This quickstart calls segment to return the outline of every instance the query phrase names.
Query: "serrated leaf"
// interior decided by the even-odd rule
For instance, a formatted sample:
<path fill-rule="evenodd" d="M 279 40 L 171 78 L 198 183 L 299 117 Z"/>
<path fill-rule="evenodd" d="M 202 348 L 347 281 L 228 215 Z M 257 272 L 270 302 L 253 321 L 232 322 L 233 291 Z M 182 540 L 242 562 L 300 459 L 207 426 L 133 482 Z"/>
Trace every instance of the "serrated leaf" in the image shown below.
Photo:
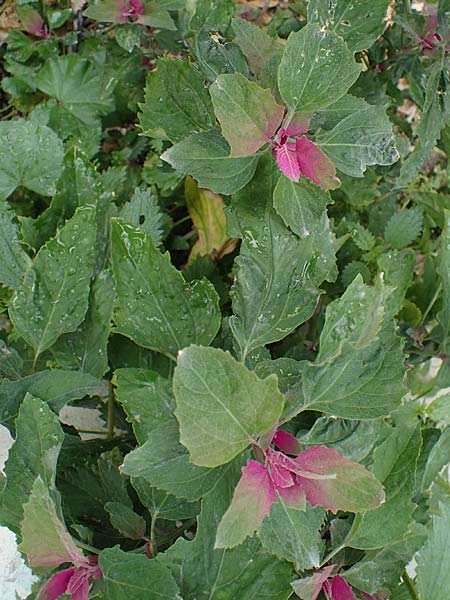
<path fill-rule="evenodd" d="M 119 502 L 111 501 L 105 504 L 105 510 L 109 513 L 111 522 L 114 528 L 122 534 L 126 538 L 138 540 L 143 539 L 146 531 L 146 521 L 142 516 L 135 513 L 132 508 Z"/>
<path fill-rule="evenodd" d="M 105 590 L 108 600 L 140 600 L 144 597 L 149 600 L 158 600 L 162 599 L 173 600 L 181 600 L 178 587 L 169 570 L 155 560 L 150 560 L 144 556 L 122 551 L 118 546 L 111 548 L 106 548 L 99 554 L 99 563 L 105 584 Z"/>
<path fill-rule="evenodd" d="M 284 108 L 278 104 L 269 90 L 262 88 L 255 82 L 249 80 L 239 73 L 220 75 L 209 89 L 216 116 L 221 126 L 223 135 L 230 145 L 231 151 L 231 156 L 246 156 L 254 153 L 266 143 L 269 142 L 279 127 L 284 114 Z"/>
<path fill-rule="evenodd" d="M 182 140 L 191 133 L 210 129 L 215 125 L 214 113 L 210 97 L 204 85 L 203 78 L 197 69 L 188 62 L 166 58 L 160 58 L 157 63 L 157 70 L 150 73 L 147 78 L 145 100 L 140 106 L 141 111 L 139 115 L 140 124 L 145 135 L 166 139 L 176 142 Z"/>
<path fill-rule="evenodd" d="M 396 147 L 391 123 L 385 113 L 385 108 L 381 106 L 375 106 L 367 104 L 360 109 L 353 112 L 328 131 L 319 132 L 316 136 L 315 142 L 325 153 L 337 168 L 344 173 L 353 177 L 361 177 L 369 165 L 390 165 L 396 162 L 399 157 Z"/>
<path fill-rule="evenodd" d="M 415 485 L 415 477 L 417 462 L 422 443 L 419 425 L 414 424 L 399 424 L 385 441 L 375 450 L 372 471 L 383 484 L 386 492 L 386 500 L 383 505 L 362 515 L 361 523 L 358 529 L 348 542 L 350 546 L 362 549 L 371 549 L 383 547 L 403 539 L 410 523 L 414 505 L 412 501 Z"/>
<path fill-rule="evenodd" d="M 325 517 L 325 510 L 319 507 L 313 508 L 307 503 L 305 511 L 300 511 L 285 505 L 279 498 L 277 503 L 272 505 L 270 515 L 266 517 L 261 526 L 259 536 L 264 547 L 270 552 L 283 559 L 293 562 L 296 570 L 305 570 L 319 566 L 321 556 L 324 546 L 320 530 Z"/>
<path fill-rule="evenodd" d="M 196 182 L 192 178 L 188 177 L 185 182 L 185 196 L 187 209 L 197 231 L 198 239 L 192 248 L 189 257 L 189 262 L 193 261 L 197 256 L 214 255 L 220 250 L 228 239 L 226 229 L 225 205 L 221 196 L 215 194 L 211 191 L 199 188 Z"/>
<path fill-rule="evenodd" d="M 52 196 L 55 192 L 55 183 L 59 175 L 63 158 L 63 149 L 61 141 L 49 127 L 37 125 L 23 119 L 15 119 L 8 121 L 1 121 L 0 126 L 0 198 L 6 198 L 18 187 L 23 187 L 43 196 Z"/>
<path fill-rule="evenodd" d="M 358 77 L 361 71 L 361 65 L 355 62 L 353 54 L 348 48 L 342 38 L 332 32 L 324 30 L 314 23 L 309 23 L 299 31 L 290 34 L 280 65 L 278 73 L 279 92 L 292 115 L 299 111 L 305 114 L 315 112 L 331 104 L 345 94 Z"/>
<path fill-rule="evenodd" d="M 180 424 L 180 439 L 182 444 L 188 448 L 192 462 L 199 466 L 216 467 L 226 463 L 236 456 L 261 435 L 272 429 L 281 414 L 284 402 L 283 395 L 278 391 L 276 379 L 273 375 L 262 381 L 242 364 L 237 362 L 230 354 L 219 349 L 191 346 L 179 353 L 173 381 L 176 404 L 175 414 Z"/>
<path fill-rule="evenodd" d="M 10 317 L 17 331 L 34 350 L 36 358 L 45 350 L 51 347 L 62 334 L 74 331 L 82 321 L 87 311 L 90 280 L 93 268 L 94 250 L 96 237 L 95 208 L 91 206 L 85 206 L 77 209 L 73 218 L 68 221 L 55 237 L 41 248 L 26 274 L 21 287 L 17 290 L 9 308 Z"/>
<path fill-rule="evenodd" d="M 21 406 L 16 423 L 16 436 L 15 441 L 9 453 L 5 468 L 7 483 L 0 496 L 0 512 L 2 525 L 9 527 L 15 534 L 20 534 L 20 524 L 23 514 L 23 506 L 28 499 L 35 479 L 40 476 L 47 487 L 53 487 L 56 473 L 56 464 L 64 436 L 57 417 L 48 407 L 46 403 L 27 394 Z"/>
<path fill-rule="evenodd" d="M 439 515 L 432 515 L 432 523 L 430 532 L 427 541 L 419 552 L 417 559 L 417 588 L 421 598 L 426 598 L 426 600 L 444 600 L 450 588 L 450 570 L 447 568 L 450 560 L 450 501 L 446 497 L 443 502 L 439 504 Z"/>
<path fill-rule="evenodd" d="M 308 21 L 314 21 L 327 29 L 336 33 L 345 40 L 350 50 L 356 52 L 370 47 L 376 39 L 383 31 L 386 25 L 385 20 L 389 0 L 364 0 L 356 3 L 350 0 L 338 0 L 332 3 L 319 0 L 311 0 L 308 4 Z"/>
<path fill-rule="evenodd" d="M 421 232 L 423 219 L 422 211 L 416 207 L 408 210 L 402 210 L 395 213 L 389 220 L 385 228 L 384 235 L 385 239 L 393 248 L 398 249 L 404 248 L 418 238 Z"/>
<path fill-rule="evenodd" d="M 119 213 L 119 217 L 135 227 L 141 229 L 150 235 L 156 247 L 161 247 L 163 237 L 162 226 L 162 213 L 158 205 L 156 197 L 152 192 L 151 188 L 136 188 L 129 202 L 125 203 L 122 207 Z"/>
<path fill-rule="evenodd" d="M 375 238 L 371 232 L 358 222 L 352 225 L 351 232 L 352 238 L 357 247 L 364 252 L 370 252 L 375 246 L 376 242 Z"/>
<path fill-rule="evenodd" d="M 155 247 L 151 237 L 141 230 L 131 226 L 122 220 L 113 218 L 111 228 L 111 247 L 113 271 L 116 282 L 116 299 L 114 318 L 118 331 L 142 346 L 153 349 L 174 357 L 178 351 L 191 343 L 209 344 L 215 336 L 220 326 L 220 315 L 218 307 L 218 297 L 212 284 L 207 279 L 186 283 L 181 273 L 171 264 L 169 253 L 161 254 Z"/>
<path fill-rule="evenodd" d="M 151 487 L 145 479 L 140 477 L 131 478 L 131 482 L 138 495 L 141 502 L 149 511 L 153 519 L 178 520 L 191 518 L 198 514 L 200 509 L 200 505 L 198 501 L 190 502 L 183 498 L 178 497 L 155 487 Z"/>
<path fill-rule="evenodd" d="M 311 236 L 301 240 L 290 230 L 274 210 L 272 204 L 273 189 L 280 175 L 271 157 L 267 156 L 261 160 L 255 177 L 249 185 L 233 198 L 231 207 L 227 212 L 229 236 L 242 238 L 240 254 L 235 261 L 235 280 L 231 291 L 234 315 L 230 319 L 230 326 L 240 348 L 241 355 L 244 359 L 251 351 L 266 344 L 282 339 L 308 318 L 313 312 L 320 293 L 318 287 L 327 274 L 326 251 L 323 258 L 317 254 L 315 237 Z"/>
<path fill-rule="evenodd" d="M 29 564 L 34 567 L 53 567 L 67 562 L 75 563 L 81 559 L 83 555 L 73 541 L 67 530 L 63 521 L 62 512 L 56 490 L 53 490 L 53 498 L 47 483 L 39 475 L 33 483 L 29 499 L 23 508 L 23 518 L 21 527 L 22 541 L 19 548 L 23 553 L 27 555 Z"/>
<path fill-rule="evenodd" d="M 20 245 L 17 228 L 14 222 L 14 213 L 8 209 L 6 203 L 0 202 L 0 252 L 1 256 L 0 269 L 0 283 L 12 289 L 17 289 L 21 284 L 25 274 L 30 265 L 31 261 L 29 257 Z"/>
<path fill-rule="evenodd" d="M 254 175 L 259 157 L 255 155 L 240 157 L 230 157 L 230 148 L 228 143 L 217 130 L 213 129 L 209 131 L 192 134 L 162 154 L 161 158 L 167 162 L 174 168 L 183 173 L 192 175 L 198 182 L 199 186 L 210 189 L 215 193 L 228 195 L 234 193 L 246 185 Z"/>
<path fill-rule="evenodd" d="M 281 54 L 281 50 L 274 39 L 269 36 L 264 30 L 251 22 L 237 18 L 232 20 L 232 28 L 235 35 L 233 42 L 238 45 L 245 56 L 252 71 L 257 75 L 259 75 L 269 60 L 273 57 Z"/>

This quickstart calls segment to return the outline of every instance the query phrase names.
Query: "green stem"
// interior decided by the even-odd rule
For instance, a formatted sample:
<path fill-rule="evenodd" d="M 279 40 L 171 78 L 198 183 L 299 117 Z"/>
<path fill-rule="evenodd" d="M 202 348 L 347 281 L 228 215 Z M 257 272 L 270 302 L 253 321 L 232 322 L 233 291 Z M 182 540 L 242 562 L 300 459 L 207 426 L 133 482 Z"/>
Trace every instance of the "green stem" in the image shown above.
<path fill-rule="evenodd" d="M 85 429 L 83 429 L 77 428 L 77 432 L 81 433 L 92 434 L 107 435 L 107 431 L 103 430 Z"/>
<path fill-rule="evenodd" d="M 435 483 L 439 486 L 444 489 L 448 492 L 450 493 L 450 485 L 446 482 L 440 478 L 439 477 L 435 479 Z"/>
<path fill-rule="evenodd" d="M 413 582 L 405 569 L 402 574 L 402 578 L 412 600 L 420 600 L 417 590 L 416 590 Z"/>
<path fill-rule="evenodd" d="M 422 317 L 421 323 L 422 325 L 425 321 L 425 320 L 435 303 L 439 297 L 442 290 L 442 283 L 439 283 L 439 284 L 433 296 Z"/>
<path fill-rule="evenodd" d="M 73 538 L 76 545 L 82 549 L 95 554 L 100 554 L 101 550 L 95 547 L 85 543 L 77 539 Z"/>
<path fill-rule="evenodd" d="M 157 518 L 154 516 L 152 516 L 150 530 L 150 542 L 151 552 L 153 556 L 156 556 L 158 552 L 157 548 L 156 539 L 156 526 Z"/>
<path fill-rule="evenodd" d="M 114 439 L 115 415 L 115 400 L 113 387 L 110 381 L 109 386 L 110 386 L 108 399 L 107 404 L 107 430 L 106 434 L 108 439 Z"/>

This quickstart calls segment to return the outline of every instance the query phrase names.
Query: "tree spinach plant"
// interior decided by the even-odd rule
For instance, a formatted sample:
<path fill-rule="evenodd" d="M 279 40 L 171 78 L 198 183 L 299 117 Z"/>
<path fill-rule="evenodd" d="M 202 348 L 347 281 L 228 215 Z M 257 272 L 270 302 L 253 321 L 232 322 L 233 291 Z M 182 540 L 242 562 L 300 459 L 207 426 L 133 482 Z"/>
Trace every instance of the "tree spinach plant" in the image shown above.
<path fill-rule="evenodd" d="M 288 600 L 447 600 L 450 587 L 450 189 L 447 168 L 450 149 L 450 1 L 427 3 L 404 0 L 296 0 L 291 2 L 250 0 L 5 0 L 0 10 L 1 69 L 0 124 L 0 421 L 14 438 L 0 483 L 0 523 L 16 534 L 20 552 L 37 577 L 29 598 L 87 600 Z M 2 598 L 15 600 L 18 587 L 9 580 Z"/>

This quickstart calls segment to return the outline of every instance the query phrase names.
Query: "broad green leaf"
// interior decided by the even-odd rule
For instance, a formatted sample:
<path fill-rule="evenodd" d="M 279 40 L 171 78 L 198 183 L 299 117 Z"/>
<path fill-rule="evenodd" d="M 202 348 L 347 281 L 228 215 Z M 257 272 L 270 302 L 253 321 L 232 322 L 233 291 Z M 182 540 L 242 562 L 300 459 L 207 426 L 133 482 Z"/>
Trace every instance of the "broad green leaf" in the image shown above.
<path fill-rule="evenodd" d="M 396 162 L 399 157 L 396 147 L 391 123 L 385 113 L 385 108 L 381 106 L 366 105 L 349 115 L 328 131 L 319 132 L 316 136 L 315 142 L 325 153 L 337 168 L 344 173 L 353 177 L 362 177 L 367 167 L 371 165 L 390 165 Z"/>
<path fill-rule="evenodd" d="M 418 238 L 422 230 L 423 218 L 421 209 L 416 208 L 405 210 L 400 210 L 393 214 L 386 225 L 384 233 L 385 240 L 396 250 L 406 247 Z"/>
<path fill-rule="evenodd" d="M 75 371 L 67 371 L 59 369 L 40 371 L 32 375 L 13 381 L 0 381 L 0 421 L 12 429 L 22 401 L 27 392 L 47 403 L 55 412 L 59 412 L 64 405 L 72 400 L 79 399 L 92 392 L 99 386 L 99 380 L 87 373 L 82 373 Z"/>
<path fill-rule="evenodd" d="M 223 39 L 217 35 L 217 29 L 212 30 L 206 24 L 195 37 L 195 53 L 198 61 L 198 65 L 204 76 L 208 81 L 213 82 L 222 74 L 233 73 L 240 73 L 246 77 L 250 75 L 248 66 L 244 56 L 238 45 L 231 42 L 227 42 L 223 43 Z"/>
<path fill-rule="evenodd" d="M 129 506 L 118 502 L 112 501 L 105 504 L 105 508 L 109 514 L 111 522 L 115 529 L 121 533 L 125 538 L 140 540 L 145 536 L 146 528 L 146 522 L 144 518 L 136 513 Z"/>
<path fill-rule="evenodd" d="M 325 510 L 319 507 L 313 508 L 307 503 L 305 511 L 300 511 L 285 505 L 282 499 L 272 505 L 270 514 L 264 520 L 259 533 L 260 540 L 266 549 L 280 558 L 293 562 L 297 571 L 318 567 L 324 546 L 320 531 L 325 517 Z"/>
<path fill-rule="evenodd" d="M 394 317 L 402 307 L 406 293 L 413 280 L 413 276 L 416 265 L 416 254 L 410 249 L 405 249 L 401 251 L 390 251 L 381 255 L 377 262 L 379 271 L 383 273 L 384 280 L 386 284 L 395 288 L 388 298 L 387 303 L 391 313 Z"/>
<path fill-rule="evenodd" d="M 183 498 L 180 498 L 167 492 L 151 486 L 144 478 L 137 477 L 130 480 L 137 493 L 142 504 L 147 508 L 151 515 L 152 519 L 178 520 L 191 518 L 197 515 L 200 509 L 200 505 L 198 501 L 190 502 Z"/>
<path fill-rule="evenodd" d="M 308 21 L 313 21 L 341 36 L 346 42 L 350 50 L 356 52 L 370 47 L 383 31 L 386 25 L 385 19 L 389 0 L 340 0 L 333 2 L 324 2 L 320 0 L 311 0 L 308 4 Z"/>
<path fill-rule="evenodd" d="M 282 218 L 287 227 L 301 238 L 313 235 L 315 250 L 320 255 L 326 272 L 325 280 L 333 282 L 337 275 L 335 254 L 332 236 L 326 210 L 327 204 L 332 203 L 329 194 L 303 176 L 297 183 L 284 176 L 280 176 L 274 191 L 273 198 L 274 209 Z M 320 236 L 316 235 L 320 230 Z"/>
<path fill-rule="evenodd" d="M 314 114 L 311 120 L 310 127 L 311 130 L 316 130 L 320 128 L 328 131 L 337 125 L 341 121 L 354 113 L 367 107 L 367 102 L 363 99 L 350 94 L 346 94 L 331 104 Z"/>
<path fill-rule="evenodd" d="M 435 479 L 443 468 L 450 463 L 450 428 L 446 428 L 442 433 L 439 439 L 433 447 L 428 457 L 425 467 L 422 479 L 421 488 L 422 493 L 426 493 L 431 486 Z"/>
<path fill-rule="evenodd" d="M 21 528 L 22 542 L 19 550 L 27 555 L 29 566 L 38 567 L 53 567 L 65 563 L 71 563 L 79 561 L 83 556 L 76 546 L 68 532 L 64 523 L 59 499 L 56 490 L 50 490 L 48 484 L 38 475 L 33 484 L 28 502 L 23 505 L 23 518 Z"/>
<path fill-rule="evenodd" d="M 238 45 L 245 56 L 250 67 L 255 74 L 259 75 L 267 63 L 273 56 L 277 56 L 281 54 L 281 48 L 277 45 L 276 41 L 272 38 L 262 29 L 253 23 L 241 18 L 237 18 L 232 20 L 232 28 L 235 35 L 234 39 L 234 43 Z"/>
<path fill-rule="evenodd" d="M 0 252 L 1 256 L 0 269 L 0 283 L 12 289 L 17 289 L 21 284 L 25 274 L 30 265 L 31 261 L 29 257 L 20 245 L 17 228 L 14 222 L 14 213 L 8 209 L 6 203 L 0 202 Z"/>
<path fill-rule="evenodd" d="M 53 487 L 56 473 L 56 464 L 64 435 L 57 417 L 49 408 L 46 403 L 28 394 L 22 403 L 16 423 L 16 436 L 15 441 L 9 453 L 5 468 L 5 472 L 7 480 L 6 486 L 0 496 L 0 520 L 3 525 L 8 527 L 18 535 L 20 532 L 20 524 L 23 514 L 23 506 L 28 499 L 35 479 L 40 476 L 47 487 Z"/>
<path fill-rule="evenodd" d="M 206 26 L 210 29 L 224 33 L 228 27 L 234 11 L 234 5 L 232 0 L 218 0 L 213 3 L 208 0 L 186 0 L 185 5 L 190 18 L 189 19 L 188 26 L 191 32 L 197 32 Z"/>
<path fill-rule="evenodd" d="M 138 24 L 134 23 L 124 23 L 117 25 L 114 29 L 114 34 L 115 40 L 119 46 L 128 52 L 132 53 L 135 47 L 139 48 L 141 43 L 142 29 Z"/>
<path fill-rule="evenodd" d="M 166 139 L 176 142 L 195 132 L 211 129 L 215 124 L 214 114 L 210 98 L 202 77 L 198 70 L 189 62 L 167 58 L 160 58 L 157 63 L 157 70 L 150 72 L 147 78 L 145 101 L 140 106 L 141 111 L 139 115 L 140 124 L 145 135 Z"/>
<path fill-rule="evenodd" d="M 115 371 L 112 382 L 116 387 L 116 397 L 126 413 L 128 420 L 132 425 L 138 443 L 143 445 L 151 432 L 172 419 L 173 402 L 170 382 L 153 371 L 134 368 L 122 368 Z"/>
<path fill-rule="evenodd" d="M 278 104 L 269 90 L 261 88 L 256 82 L 249 80 L 239 73 L 220 75 L 210 88 L 210 92 L 216 116 L 221 126 L 223 135 L 230 145 L 231 151 L 231 156 L 246 156 L 254 153 L 266 143 L 269 142 L 279 127 L 284 114 L 284 108 Z"/>
<path fill-rule="evenodd" d="M 189 177 L 185 181 L 185 193 L 186 205 L 190 216 L 197 231 L 198 239 L 192 248 L 189 257 L 189 263 L 198 256 L 202 256 L 209 255 L 214 256 L 220 251 L 222 247 L 228 239 L 226 229 L 225 205 L 222 197 L 208 190 L 199 188 L 196 181 Z"/>
<path fill-rule="evenodd" d="M 50 128 L 32 123 L 23 119 L 15 119 L 8 121 L 1 121 L 0 126 L 0 198 L 6 198 L 18 187 L 23 187 L 43 196 L 52 196 L 55 192 L 55 183 L 59 175 L 63 158 L 63 149 L 61 141 L 58 137 Z"/>
<path fill-rule="evenodd" d="M 425 91 L 425 100 L 420 120 L 415 131 L 418 141 L 413 151 L 407 158 L 402 165 L 399 177 L 396 184 L 398 188 L 404 188 L 415 176 L 417 172 L 431 153 L 441 134 L 441 130 L 450 116 L 450 95 L 446 78 L 448 71 L 448 65 L 443 48 L 441 48 L 441 57 L 430 68 Z"/>
<path fill-rule="evenodd" d="M 75 332 L 62 335 L 51 348 L 51 352 L 62 369 L 71 369 L 91 374 L 95 377 L 101 378 L 108 370 L 108 358 L 107 349 L 108 341 L 111 331 L 111 321 L 114 297 L 114 286 L 111 274 L 108 270 L 99 273 L 92 283 L 90 293 L 88 310 L 84 320 Z"/>
<path fill-rule="evenodd" d="M 242 241 L 239 257 L 235 261 L 235 280 L 231 291 L 234 315 L 230 319 L 230 326 L 239 345 L 243 360 L 253 350 L 269 343 L 277 341 L 285 337 L 312 315 L 320 293 L 318 287 L 326 276 L 327 266 L 322 257 L 315 252 L 315 240 L 312 235 L 300 240 L 284 223 L 272 207 L 272 193 L 280 173 L 270 156 L 261 158 L 255 177 L 247 187 L 234 197 L 230 208 L 227 213 L 229 236 L 240 237 Z"/>
<path fill-rule="evenodd" d="M 383 484 L 386 494 L 386 500 L 381 506 L 362 515 L 362 521 L 356 533 L 350 538 L 348 545 L 356 548 L 367 549 L 381 548 L 397 541 L 403 539 L 410 523 L 414 504 L 411 499 L 414 494 L 416 467 L 422 441 L 419 426 L 415 423 L 410 424 L 399 424 L 390 435 L 374 452 L 374 462 L 372 470 L 375 475 Z"/>
<path fill-rule="evenodd" d="M 402 573 L 410 560 L 423 543 L 426 538 L 425 528 L 415 523 L 404 539 L 389 545 L 380 550 L 367 551 L 362 559 L 345 572 L 345 579 L 353 586 L 369 594 L 374 594 L 383 590 L 389 590 L 398 584 Z M 428 595 L 423 596 L 428 600 Z"/>
<path fill-rule="evenodd" d="M 141 447 L 134 450 L 125 457 L 123 467 L 123 473 L 133 478 L 139 477 L 147 481 L 150 485 L 166 491 L 178 497 L 186 498 L 191 501 L 197 500 L 216 487 L 221 480 L 225 477 L 230 469 L 234 468 L 235 461 L 215 469 L 196 466 L 190 462 L 189 454 L 179 441 L 179 431 L 177 421 L 173 418 L 152 431 L 148 436 L 148 440 Z"/>
<path fill-rule="evenodd" d="M 163 239 L 162 224 L 162 213 L 159 207 L 155 196 L 150 188 L 136 188 L 129 202 L 125 203 L 122 207 L 119 213 L 119 217 L 135 227 L 140 228 L 152 237 L 155 246 L 160 247 Z"/>
<path fill-rule="evenodd" d="M 178 587 L 173 577 L 168 569 L 155 560 L 150 560 L 145 556 L 122 551 L 118 546 L 111 548 L 106 548 L 99 554 L 99 563 L 105 584 L 105 593 L 108 600 L 141 600 L 145 598 L 149 600 L 181 600 Z"/>
<path fill-rule="evenodd" d="M 176 404 L 175 414 L 180 424 L 180 441 L 189 451 L 192 462 L 199 466 L 216 467 L 226 463 L 235 457 L 251 443 L 255 443 L 258 437 L 273 428 L 282 412 L 284 399 L 277 386 L 277 382 L 274 376 L 261 380 L 241 363 L 237 362 L 229 353 L 216 348 L 208 348 L 197 346 L 190 346 L 179 353 L 173 381 Z"/>
<path fill-rule="evenodd" d="M 3 340 L 0 340 L 0 379 L 5 378 L 9 380 L 19 380 L 22 376 L 23 364 L 23 360 L 19 353 L 13 348 L 7 346 Z"/>
<path fill-rule="evenodd" d="M 34 350 L 36 358 L 45 350 L 51 347 L 62 334 L 75 331 L 85 316 L 87 309 L 91 274 L 93 269 L 94 251 L 96 237 L 95 208 L 91 206 L 85 206 L 77 209 L 73 218 L 68 221 L 55 237 L 42 247 L 36 256 L 31 267 L 27 272 L 21 287 L 17 290 L 9 308 L 10 317 L 17 331 Z"/>
<path fill-rule="evenodd" d="M 362 283 L 362 278 L 357 276 L 342 297 L 328 305 L 325 324 L 320 337 L 320 350 L 315 363 L 309 363 L 303 372 L 303 387 L 302 410 L 309 409 L 318 410 L 334 416 L 353 419 L 369 419 L 387 415 L 398 406 L 403 395 L 404 358 L 402 352 L 402 343 L 395 333 L 395 326 L 386 309 L 386 303 L 391 289 L 381 287 L 371 288 Z"/>
<path fill-rule="evenodd" d="M 445 209 L 445 221 L 443 230 L 441 234 L 441 242 L 439 250 L 437 270 L 441 280 L 443 288 L 442 301 L 442 307 L 438 314 L 438 320 L 443 332 L 443 339 L 442 346 L 444 349 L 448 348 L 450 333 L 450 211 Z"/>
<path fill-rule="evenodd" d="M 197 343 L 207 345 L 213 340 L 220 326 L 220 315 L 218 307 L 218 297 L 212 284 L 205 279 L 188 283 L 172 264 L 168 253 L 162 254 L 156 249 L 151 237 L 141 230 L 131 226 L 122 220 L 113 219 L 111 229 L 111 247 L 113 272 L 115 277 L 117 294 L 114 315 L 117 331 L 130 338 L 138 344 L 174 357 L 178 351 L 191 343 Z"/>
<path fill-rule="evenodd" d="M 270 600 L 286 600 L 290 597 L 291 591 L 289 584 L 291 569 L 287 562 L 281 561 L 265 552 L 256 538 L 250 539 L 234 549 L 214 549 L 214 543 L 217 527 L 230 502 L 236 480 L 239 476 L 239 470 L 236 465 L 212 492 L 205 497 L 202 503 L 202 510 L 198 520 L 197 532 L 194 540 L 190 543 L 185 539 L 180 539 L 167 551 L 159 555 L 157 559 L 171 570 L 179 586 L 183 600 Z"/>
<path fill-rule="evenodd" d="M 450 502 L 447 496 L 444 501 L 439 506 L 439 515 L 432 515 L 432 521 L 431 530 L 425 544 L 419 552 L 417 559 L 417 589 L 421 598 L 428 600 L 444 600 L 448 594 L 450 587 L 450 570 L 448 566 L 450 562 Z"/>
<path fill-rule="evenodd" d="M 287 42 L 278 72 L 278 80 L 280 93 L 292 116 L 296 111 L 306 114 L 315 112 L 333 103 L 345 94 L 358 77 L 361 71 L 361 65 L 355 62 L 353 54 L 346 45 L 343 39 L 331 31 L 327 31 L 314 23 L 309 23 L 299 31 L 291 33 Z"/>
<path fill-rule="evenodd" d="M 211 189 L 215 193 L 228 195 L 234 193 L 246 185 L 254 175 L 258 160 L 258 155 L 242 157 L 230 157 L 230 148 L 228 143 L 217 130 L 213 129 L 209 131 L 192 134 L 165 152 L 161 157 L 174 168 L 183 173 L 192 175 L 198 182 L 200 187 Z"/>

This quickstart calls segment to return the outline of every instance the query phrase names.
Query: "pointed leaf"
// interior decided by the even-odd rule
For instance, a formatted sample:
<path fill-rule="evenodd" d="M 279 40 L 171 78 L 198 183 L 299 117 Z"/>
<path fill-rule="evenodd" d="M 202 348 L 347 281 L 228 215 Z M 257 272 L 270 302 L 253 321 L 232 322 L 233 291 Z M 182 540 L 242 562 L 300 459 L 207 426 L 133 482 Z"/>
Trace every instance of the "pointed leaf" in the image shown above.
<path fill-rule="evenodd" d="M 331 584 L 331 592 L 333 600 L 357 600 L 357 599 L 352 589 L 348 583 L 341 576 L 337 575 L 338 576 L 333 577 Z"/>
<path fill-rule="evenodd" d="M 321 151 L 319 147 L 303 135 L 302 137 L 296 139 L 296 154 L 301 174 L 308 178 L 325 190 L 334 189 L 339 186 L 340 182 L 336 175 L 336 170 L 334 166 L 325 154 Z"/>
<path fill-rule="evenodd" d="M 279 89 L 282 97 L 292 114 L 298 111 L 305 113 L 311 113 L 331 104 L 345 94 L 358 77 L 361 71 L 361 66 L 354 61 L 353 54 L 347 47 L 343 39 L 334 33 L 320 28 L 317 24 L 309 23 L 299 31 L 290 34 L 281 62 L 278 74 Z"/>
<path fill-rule="evenodd" d="M 284 108 L 278 104 L 269 90 L 261 88 L 256 82 L 250 81 L 239 73 L 220 75 L 210 88 L 210 92 L 216 116 L 221 126 L 223 135 L 230 145 L 231 151 L 231 156 L 244 156 L 255 153 L 262 145 L 270 141 L 280 125 L 284 112 Z"/>
<path fill-rule="evenodd" d="M 210 189 L 215 193 L 228 195 L 234 193 L 246 185 L 254 175 L 258 160 L 258 156 L 230 157 L 230 148 L 228 142 L 222 137 L 218 131 L 213 129 L 209 131 L 195 134 L 189 136 L 165 152 L 161 157 L 174 168 L 183 173 L 192 175 L 198 182 L 199 186 Z"/>
<path fill-rule="evenodd" d="M 422 229 L 423 219 L 422 210 L 418 208 L 414 208 L 407 210 L 400 210 L 393 214 L 386 225 L 384 233 L 385 240 L 395 249 L 400 249 L 405 247 L 418 238 Z"/>
<path fill-rule="evenodd" d="M 162 224 L 162 213 L 158 205 L 157 200 L 151 189 L 140 188 L 136 188 L 129 202 L 125 203 L 122 207 L 119 214 L 120 218 L 126 221 L 131 225 L 144 231 L 151 236 L 155 246 L 160 247 L 163 239 Z"/>
<path fill-rule="evenodd" d="M 95 207 L 85 206 L 77 209 L 73 218 L 64 225 L 54 238 L 41 248 L 25 276 L 22 286 L 17 290 L 9 309 L 11 319 L 17 331 L 35 351 L 36 358 L 45 350 L 51 347 L 62 334 L 74 331 L 82 321 L 87 310 L 91 274 L 93 269 L 94 251 L 96 235 L 95 216 Z"/>
<path fill-rule="evenodd" d="M 335 567 L 334 565 L 330 565 L 319 571 L 316 571 L 313 575 L 295 581 L 291 584 L 297 596 L 304 600 L 317 600 L 323 585 L 331 575 Z"/>
<path fill-rule="evenodd" d="M 196 516 L 200 509 L 200 505 L 198 501 L 190 502 L 183 498 L 178 497 L 155 487 L 151 487 L 145 479 L 140 477 L 135 477 L 130 480 L 133 487 L 136 491 L 142 504 L 147 508 L 151 515 L 152 519 L 161 519 L 177 521 L 184 519 L 188 519 Z"/>
<path fill-rule="evenodd" d="M 175 414 L 180 424 L 180 440 L 188 449 L 193 463 L 202 466 L 215 467 L 230 461 L 258 437 L 272 428 L 281 414 L 284 402 L 284 398 L 278 390 L 276 378 L 272 376 L 261 380 L 241 363 L 237 362 L 230 354 L 219 349 L 191 346 L 179 353 L 178 362 L 174 375 L 174 390 L 177 406 Z"/>
<path fill-rule="evenodd" d="M 131 539 L 139 540 L 144 538 L 146 530 L 146 521 L 142 516 L 135 513 L 130 507 L 119 502 L 112 501 L 105 504 L 105 508 L 109 514 L 112 525 L 116 529 L 125 537 Z"/>
<path fill-rule="evenodd" d="M 281 54 L 281 50 L 274 39 L 269 36 L 264 30 L 250 22 L 243 19 L 235 18 L 232 22 L 232 26 L 235 36 L 233 42 L 238 45 L 245 56 L 250 67 L 255 74 L 259 75 L 266 64 L 272 57 Z"/>
<path fill-rule="evenodd" d="M 211 283 L 205 279 L 188 284 L 171 263 L 169 253 L 161 254 L 155 247 L 151 238 L 142 231 L 129 225 L 122 220 L 113 219 L 111 229 L 112 261 L 117 293 L 114 320 L 117 326 L 117 331 L 131 338 L 139 345 L 156 350 L 174 357 L 178 351 L 191 343 L 209 344 L 215 336 L 220 326 L 220 318 L 217 295 Z"/>
<path fill-rule="evenodd" d="M 31 261 L 29 257 L 21 246 L 19 241 L 17 227 L 13 220 L 15 214 L 7 208 L 6 203 L 0 202 L 0 252 L 1 256 L 0 269 L 0 283 L 12 289 L 16 289 L 20 287 L 25 274 L 30 265 Z"/>
<path fill-rule="evenodd" d="M 275 154 L 278 165 L 281 171 L 289 180 L 298 181 L 300 174 L 300 166 L 297 157 L 295 146 L 293 143 L 286 143 L 275 149 Z"/>

